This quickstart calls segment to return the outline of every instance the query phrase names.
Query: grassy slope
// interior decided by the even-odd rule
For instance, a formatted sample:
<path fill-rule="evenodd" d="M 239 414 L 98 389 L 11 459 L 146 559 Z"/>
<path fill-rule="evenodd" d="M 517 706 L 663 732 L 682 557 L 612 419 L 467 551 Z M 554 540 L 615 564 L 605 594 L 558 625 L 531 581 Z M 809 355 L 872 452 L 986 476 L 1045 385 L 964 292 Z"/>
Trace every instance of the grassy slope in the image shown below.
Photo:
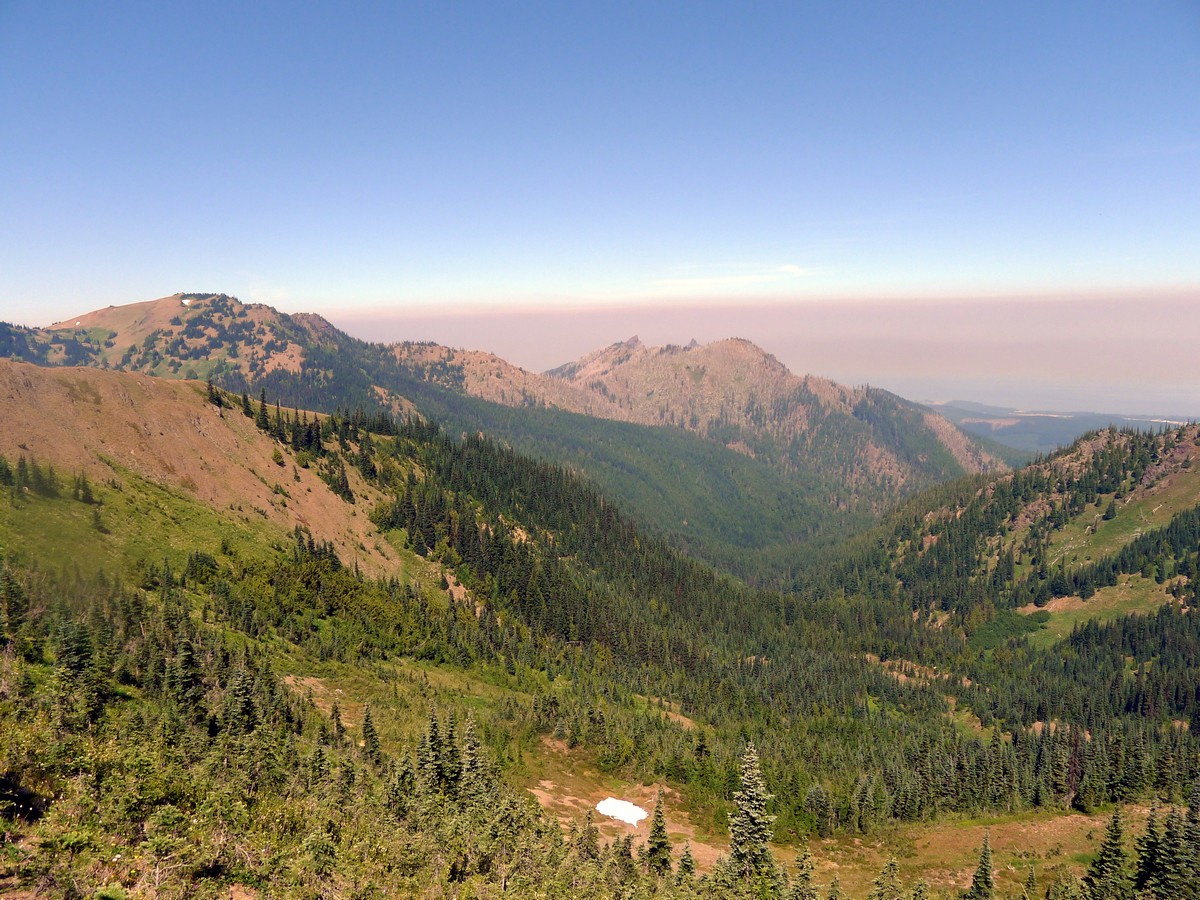
<path fill-rule="evenodd" d="M 1200 503 L 1200 469 L 1180 469 L 1168 482 L 1148 490 L 1139 490 L 1117 502 L 1118 512 L 1115 518 L 1105 521 L 1102 516 L 1114 494 L 1101 495 L 1097 506 L 1091 506 L 1051 536 L 1049 558 L 1054 566 L 1064 561 L 1068 570 L 1073 570 L 1116 552 L 1147 531 L 1167 525 L 1175 515 Z M 1049 622 L 1029 638 L 1035 646 L 1046 648 L 1069 634 L 1076 625 L 1091 619 L 1107 621 L 1132 613 L 1152 613 L 1171 599 L 1166 586 L 1137 575 L 1122 576 L 1118 585 L 1099 589 L 1087 602 L 1077 597 L 1057 598 L 1045 607 L 1051 615 Z M 1014 533 L 1012 540 L 1018 544 L 1024 537 L 1026 529 Z M 1029 564 L 1017 565 L 1018 576 L 1029 572 Z M 1024 607 L 1021 612 L 1032 613 L 1035 607 Z"/>
<path fill-rule="evenodd" d="M 1091 619 L 1109 621 L 1126 615 L 1152 613 L 1173 598 L 1166 591 L 1167 586 L 1135 574 L 1121 576 L 1116 586 L 1102 588 L 1086 602 L 1077 597 L 1059 598 L 1047 605 L 1046 609 L 1050 614 L 1050 619 L 1041 629 L 1031 634 L 1029 638 L 1031 645 L 1046 650 L 1057 641 L 1070 635 L 1076 626 Z M 1023 612 L 1031 611 L 1024 607 Z"/>

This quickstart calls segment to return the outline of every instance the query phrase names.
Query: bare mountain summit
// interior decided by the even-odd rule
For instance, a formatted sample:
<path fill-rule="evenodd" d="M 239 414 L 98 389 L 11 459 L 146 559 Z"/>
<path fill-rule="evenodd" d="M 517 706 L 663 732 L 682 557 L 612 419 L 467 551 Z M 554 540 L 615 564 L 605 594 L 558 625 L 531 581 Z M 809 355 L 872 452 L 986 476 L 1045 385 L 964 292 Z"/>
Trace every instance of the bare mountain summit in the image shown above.
<path fill-rule="evenodd" d="M 869 387 L 848 387 L 814 375 L 796 376 L 773 356 L 747 340 L 734 338 L 701 345 L 649 347 L 633 336 L 540 375 L 521 369 L 489 354 L 425 344 L 395 345 L 398 362 L 423 372 L 427 378 L 472 395 L 511 406 L 550 406 L 595 417 L 687 430 L 795 474 L 817 471 L 823 480 L 849 487 L 852 498 L 880 498 L 959 474 L 1004 469 L 1003 463 L 942 417 L 887 392 Z M 853 503 L 850 497 L 838 496 L 838 505 Z"/>

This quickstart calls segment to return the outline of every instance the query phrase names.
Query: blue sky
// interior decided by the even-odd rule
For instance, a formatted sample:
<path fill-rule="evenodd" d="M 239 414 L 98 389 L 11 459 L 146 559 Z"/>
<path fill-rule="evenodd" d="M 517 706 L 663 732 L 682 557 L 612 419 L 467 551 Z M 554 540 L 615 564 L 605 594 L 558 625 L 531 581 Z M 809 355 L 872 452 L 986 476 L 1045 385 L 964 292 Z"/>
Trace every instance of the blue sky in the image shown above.
<path fill-rule="evenodd" d="M 1191 290 L 1200 286 L 1200 7 L 1195 0 L 1126 2 L 724 3 L 69 4 L 0 2 L 0 318 L 40 325 L 95 307 L 190 290 L 219 290 L 293 311 L 408 311 L 826 301 L 839 298 L 930 298 Z"/>

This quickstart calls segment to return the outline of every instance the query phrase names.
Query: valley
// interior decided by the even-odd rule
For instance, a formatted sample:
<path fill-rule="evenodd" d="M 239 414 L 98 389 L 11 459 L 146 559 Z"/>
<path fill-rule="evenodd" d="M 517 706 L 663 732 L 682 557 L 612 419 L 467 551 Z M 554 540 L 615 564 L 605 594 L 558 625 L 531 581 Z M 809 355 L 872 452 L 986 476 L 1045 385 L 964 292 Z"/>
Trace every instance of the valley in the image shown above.
<path fill-rule="evenodd" d="M 62 334 L 7 331 L 31 362 L 0 361 L 0 560 L 3 576 L 0 811 L 12 836 L 0 861 L 0 890 L 54 893 L 101 889 L 150 896 L 297 896 L 370 890 L 418 896 L 564 895 L 771 896 L 838 883 L 848 897 L 873 896 L 893 857 L 902 887 L 950 897 L 970 886 L 987 835 L 999 896 L 1019 896 L 1032 862 L 1039 893 L 1088 872 L 1115 809 L 1140 834 L 1154 804 L 1184 813 L 1200 768 L 1196 604 L 1200 436 L 1194 424 L 1157 432 L 1100 430 L 1029 466 L 1008 472 L 938 423 L 944 467 L 900 478 L 897 460 L 932 440 L 911 430 L 875 476 L 853 461 L 882 413 L 931 425 L 916 407 L 807 380 L 786 388 L 829 400 L 821 416 L 772 398 L 816 434 L 818 418 L 841 469 L 798 475 L 779 424 L 754 431 L 730 411 L 754 405 L 734 388 L 712 408 L 688 392 L 719 372 L 782 368 L 745 343 L 662 350 L 627 344 L 545 376 L 561 393 L 487 398 L 458 389 L 479 374 L 440 348 L 370 348 L 318 323 L 207 294 L 80 316 Z M 696 410 L 696 423 L 654 425 L 567 409 L 589 391 L 637 419 L 632 364 L 640 360 Z M 650 817 L 633 828 L 593 811 L 609 795 L 653 811 L 661 788 L 674 876 L 655 875 Z M 804 522 L 749 571 L 721 559 L 760 547 L 761 531 Z M 276 388 L 321 397 L 309 405 L 276 401 Z M 758 815 L 763 844 L 746 845 L 745 815 Z M 688 522 L 709 515 L 707 536 L 683 538 Z M 752 872 L 734 867 L 749 845 L 760 861 Z M 761 809 L 745 798 L 755 776 L 763 779 Z M 809 488 L 840 483 L 840 500 Z M 148 770 L 169 776 L 131 787 Z M 743 437 L 713 439 L 727 425 Z"/>

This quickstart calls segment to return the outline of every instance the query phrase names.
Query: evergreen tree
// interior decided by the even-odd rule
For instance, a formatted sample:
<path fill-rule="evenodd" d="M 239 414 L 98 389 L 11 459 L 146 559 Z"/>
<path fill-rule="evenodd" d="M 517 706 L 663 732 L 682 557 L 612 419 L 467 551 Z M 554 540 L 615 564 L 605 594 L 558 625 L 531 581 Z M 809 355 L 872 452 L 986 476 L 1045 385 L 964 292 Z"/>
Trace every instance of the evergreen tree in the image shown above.
<path fill-rule="evenodd" d="M 1082 900 L 1083 897 L 1078 879 L 1069 872 L 1061 872 L 1047 890 L 1045 896 L 1046 900 Z"/>
<path fill-rule="evenodd" d="M 977 868 L 973 876 L 971 887 L 966 896 L 972 900 L 992 900 L 995 896 L 993 866 L 989 834 L 985 832 Z"/>
<path fill-rule="evenodd" d="M 671 872 L 671 847 L 665 824 L 664 811 L 664 796 L 661 786 L 658 791 L 644 856 L 648 871 L 653 875 L 662 876 Z"/>
<path fill-rule="evenodd" d="M 270 424 L 268 413 L 264 388 L 260 390 L 259 405 L 255 419 L 256 427 L 265 432 L 269 430 Z"/>
<path fill-rule="evenodd" d="M 808 843 L 804 841 L 798 850 L 795 862 L 795 876 L 792 882 L 787 895 L 788 900 L 819 900 L 819 896 L 813 881 L 813 875 L 815 867 Z"/>
<path fill-rule="evenodd" d="M 1085 893 L 1089 900 L 1129 900 L 1133 895 L 1133 884 L 1128 873 L 1128 857 L 1124 845 L 1123 822 L 1119 808 L 1112 817 L 1097 856 L 1090 865 L 1084 879 Z"/>
<path fill-rule="evenodd" d="M 345 727 L 341 718 L 340 707 L 335 699 L 331 705 L 330 718 L 333 728 L 333 735 L 335 744 L 340 745 L 344 739 L 345 731 Z"/>
<path fill-rule="evenodd" d="M 1155 807 L 1150 810 L 1145 830 L 1135 843 L 1137 855 L 1134 885 L 1136 891 L 1148 890 L 1154 894 L 1154 884 L 1161 865 L 1161 856 L 1163 836 L 1158 818 L 1158 809 Z"/>
<path fill-rule="evenodd" d="M 381 753 L 378 735 L 373 720 L 369 703 L 364 709 L 362 728 L 363 749 L 364 755 L 373 765 L 378 765 L 381 758 Z"/>
<path fill-rule="evenodd" d="M 593 812 L 590 808 L 586 811 L 584 826 L 579 832 L 572 850 L 580 859 L 598 859 L 600 855 L 599 832 L 593 821 Z"/>
<path fill-rule="evenodd" d="M 462 731 L 459 767 L 459 796 L 462 801 L 471 806 L 482 806 L 488 794 L 487 773 L 481 747 L 476 732 L 476 726 L 473 716 L 468 715 L 464 723 Z"/>
<path fill-rule="evenodd" d="M 899 877 L 899 871 L 897 862 L 894 858 L 890 858 L 873 883 L 872 889 L 868 896 L 868 900 L 903 900 Z"/>
<path fill-rule="evenodd" d="M 677 883 L 695 876 L 695 861 L 690 849 L 690 842 L 687 842 L 679 861 L 677 876 Z"/>
<path fill-rule="evenodd" d="M 1037 900 L 1036 876 L 1034 865 L 1031 863 L 1029 867 L 1022 891 L 1021 900 Z"/>
<path fill-rule="evenodd" d="M 0 637 L 5 646 L 14 640 L 19 629 L 24 622 L 28 609 L 28 602 L 24 590 L 9 571 L 2 558 L 0 561 Z"/>
<path fill-rule="evenodd" d="M 737 877 L 750 881 L 774 881 L 778 876 L 775 860 L 768 845 L 775 817 L 767 813 L 767 805 L 773 797 L 768 791 L 762 774 L 756 749 L 752 743 L 747 745 L 741 761 L 740 790 L 733 795 L 738 810 L 729 821 L 731 844 L 730 849 L 732 870 Z"/>
<path fill-rule="evenodd" d="M 1172 809 L 1166 820 L 1160 849 L 1158 871 L 1153 881 L 1158 891 L 1158 896 L 1166 898 L 1188 898 L 1196 896 L 1197 888 L 1195 877 L 1196 859 L 1193 849 L 1188 845 L 1185 820 L 1178 809 Z"/>
<path fill-rule="evenodd" d="M 433 795 L 444 788 L 444 776 L 442 768 L 443 748 L 440 726 L 435 711 L 431 709 L 427 727 L 420 740 L 417 751 L 417 782 L 424 794 Z"/>

